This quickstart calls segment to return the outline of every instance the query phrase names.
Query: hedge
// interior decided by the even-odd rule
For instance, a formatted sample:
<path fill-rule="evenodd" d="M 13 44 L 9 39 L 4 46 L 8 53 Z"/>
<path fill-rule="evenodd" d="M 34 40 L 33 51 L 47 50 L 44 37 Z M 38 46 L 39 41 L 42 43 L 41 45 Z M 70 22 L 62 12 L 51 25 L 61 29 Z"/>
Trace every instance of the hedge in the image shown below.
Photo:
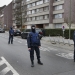
<path fill-rule="evenodd" d="M 47 36 L 51 35 L 49 36 L 62 36 L 63 38 L 63 33 L 62 29 L 45 29 L 45 35 Z M 64 37 L 67 39 L 69 39 L 69 29 L 65 29 L 64 33 Z M 73 33 L 75 29 L 71 29 L 70 31 L 71 31 L 70 35 L 70 39 L 73 39 Z"/>

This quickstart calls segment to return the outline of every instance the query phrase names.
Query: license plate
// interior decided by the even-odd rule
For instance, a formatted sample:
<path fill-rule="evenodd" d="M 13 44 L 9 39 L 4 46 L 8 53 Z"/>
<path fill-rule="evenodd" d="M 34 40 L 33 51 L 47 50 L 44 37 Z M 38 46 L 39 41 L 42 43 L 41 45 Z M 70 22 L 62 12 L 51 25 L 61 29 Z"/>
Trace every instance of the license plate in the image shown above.
<path fill-rule="evenodd" d="M 17 34 L 19 34 L 18 32 Z"/>

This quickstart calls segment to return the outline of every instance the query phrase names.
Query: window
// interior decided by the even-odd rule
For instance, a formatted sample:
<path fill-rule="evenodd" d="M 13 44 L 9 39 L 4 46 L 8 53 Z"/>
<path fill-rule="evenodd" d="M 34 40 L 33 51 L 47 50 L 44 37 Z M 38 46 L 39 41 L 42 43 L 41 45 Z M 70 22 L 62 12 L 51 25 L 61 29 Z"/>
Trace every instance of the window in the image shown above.
<path fill-rule="evenodd" d="M 33 11 L 32 9 L 32 14 L 36 13 L 35 12 L 35 8 Z"/>
<path fill-rule="evenodd" d="M 40 0 L 39 3 L 39 4 L 43 4 L 43 0 Z"/>
<path fill-rule="evenodd" d="M 31 21 L 33 19 L 30 17 L 29 16 L 28 21 Z"/>
<path fill-rule="evenodd" d="M 57 19 L 58 18 L 62 18 L 62 14 L 57 14 L 53 16 L 55 17 L 53 18 Z"/>
<path fill-rule="evenodd" d="M 40 8 L 39 11 L 42 12 L 43 12 L 43 8 Z"/>
<path fill-rule="evenodd" d="M 55 6 L 55 10 L 58 10 L 63 9 L 63 5 L 57 5 L 59 6 Z"/>
<path fill-rule="evenodd" d="M 43 20 L 43 16 L 39 16 L 40 20 Z"/>
<path fill-rule="evenodd" d="M 44 0 L 44 4 L 45 3 L 49 2 L 49 0 Z"/>
<path fill-rule="evenodd" d="M 29 4 L 28 3 L 27 8 L 30 8 L 31 6 L 31 4 Z"/>
<path fill-rule="evenodd" d="M 49 7 L 47 5 L 45 8 L 44 6 L 44 11 L 49 11 Z"/>
<path fill-rule="evenodd" d="M 35 19 L 35 17 L 32 17 L 32 21 L 36 20 Z"/>
<path fill-rule="evenodd" d="M 36 9 L 36 12 L 39 12 L 39 9 Z"/>
<path fill-rule="evenodd" d="M 37 2 L 36 1 L 36 5 L 39 5 L 41 3 Z"/>
<path fill-rule="evenodd" d="M 32 13 L 31 12 L 31 11 L 27 11 L 27 15 Z"/>
<path fill-rule="evenodd" d="M 31 0 L 26 0 L 26 2 L 30 1 Z"/>
<path fill-rule="evenodd" d="M 38 17 L 37 15 L 36 20 L 39 20 L 39 16 Z"/>
<path fill-rule="evenodd" d="M 62 24 L 60 23 L 56 24 L 55 23 L 55 28 L 62 28 Z"/>
<path fill-rule="evenodd" d="M 44 15 L 44 19 L 48 19 L 49 17 L 49 15 Z"/>
<path fill-rule="evenodd" d="M 32 6 L 35 6 L 35 3 L 32 3 Z"/>

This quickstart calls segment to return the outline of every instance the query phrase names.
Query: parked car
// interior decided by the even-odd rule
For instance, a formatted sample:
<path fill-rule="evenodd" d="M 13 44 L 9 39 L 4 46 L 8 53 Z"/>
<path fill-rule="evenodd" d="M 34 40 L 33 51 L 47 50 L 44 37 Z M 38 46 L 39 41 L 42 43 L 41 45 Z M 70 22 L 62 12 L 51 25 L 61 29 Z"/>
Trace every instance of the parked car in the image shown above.
<path fill-rule="evenodd" d="M 18 29 L 14 29 L 14 36 L 21 36 L 21 31 Z"/>
<path fill-rule="evenodd" d="M 28 30 L 24 30 L 21 34 L 21 38 L 23 39 L 27 39 L 27 37 L 30 32 L 30 30 L 26 29 Z M 43 37 L 43 34 L 41 29 L 37 28 L 36 27 L 36 32 L 39 33 L 40 39 Z"/>
<path fill-rule="evenodd" d="M 5 33 L 5 30 L 2 28 L 0 28 L 0 33 Z"/>

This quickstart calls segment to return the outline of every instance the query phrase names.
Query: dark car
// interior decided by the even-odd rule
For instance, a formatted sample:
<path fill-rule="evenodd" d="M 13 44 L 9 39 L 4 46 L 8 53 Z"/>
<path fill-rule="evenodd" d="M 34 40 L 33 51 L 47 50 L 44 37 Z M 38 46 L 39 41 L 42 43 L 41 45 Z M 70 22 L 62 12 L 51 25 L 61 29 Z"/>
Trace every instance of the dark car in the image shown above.
<path fill-rule="evenodd" d="M 14 29 L 14 36 L 21 36 L 21 31 L 18 29 Z"/>
<path fill-rule="evenodd" d="M 0 33 L 5 33 L 5 30 L 2 28 L 0 28 Z"/>
<path fill-rule="evenodd" d="M 28 33 L 30 33 L 31 30 L 27 30 L 29 29 L 25 30 L 21 33 L 21 37 L 24 39 L 27 39 Z M 36 27 L 36 32 L 39 33 L 40 39 L 43 37 L 43 34 L 41 29 L 37 28 Z"/>

